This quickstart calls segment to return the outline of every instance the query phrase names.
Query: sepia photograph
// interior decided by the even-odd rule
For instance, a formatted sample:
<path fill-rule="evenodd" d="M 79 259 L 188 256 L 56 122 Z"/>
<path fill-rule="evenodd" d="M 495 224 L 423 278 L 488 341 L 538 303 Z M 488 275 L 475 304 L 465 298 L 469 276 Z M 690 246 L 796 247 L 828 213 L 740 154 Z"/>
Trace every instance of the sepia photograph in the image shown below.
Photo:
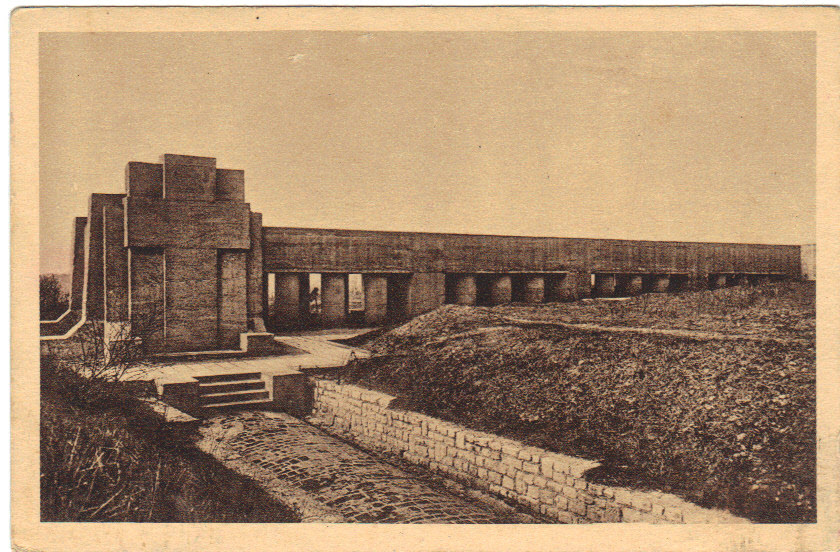
<path fill-rule="evenodd" d="M 698 534 L 808 527 L 827 521 L 818 476 L 817 299 L 818 171 L 819 33 L 806 25 L 685 29 L 654 24 L 658 9 L 644 11 L 653 28 L 563 27 L 388 25 L 389 9 L 362 10 L 358 21 L 345 10 L 216 9 L 213 28 L 199 29 L 196 7 L 156 28 L 146 13 L 99 9 L 76 29 L 39 25 L 27 46 L 38 56 L 28 92 L 33 122 L 32 180 L 13 179 L 13 189 L 31 188 L 31 217 L 11 233 L 34 233 L 27 309 L 38 303 L 39 349 L 18 373 L 31 415 L 31 523 L 47 533 L 84 521 L 93 530 L 138 526 L 138 536 L 162 523 L 215 528 L 344 526 L 478 524 L 515 532 L 528 526 L 697 527 Z M 432 9 L 427 21 L 470 20 L 471 10 Z M 172 541 L 153 549 L 199 549 Z M 73 550 L 108 549 L 105 539 Z M 289 25 L 259 24 L 288 15 Z M 442 540 L 430 549 L 461 549 Z M 501 20 L 518 12 L 497 8 Z"/>

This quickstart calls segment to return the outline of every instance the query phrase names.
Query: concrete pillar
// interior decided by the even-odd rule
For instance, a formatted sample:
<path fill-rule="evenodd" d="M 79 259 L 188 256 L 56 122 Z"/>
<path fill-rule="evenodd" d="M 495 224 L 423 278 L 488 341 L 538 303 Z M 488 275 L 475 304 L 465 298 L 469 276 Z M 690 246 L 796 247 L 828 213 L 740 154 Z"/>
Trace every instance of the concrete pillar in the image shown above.
<path fill-rule="evenodd" d="M 614 296 L 616 284 L 616 277 L 612 274 L 595 274 L 595 295 L 602 297 L 609 297 Z"/>
<path fill-rule="evenodd" d="M 512 293 L 512 281 L 510 275 L 499 275 L 491 278 L 490 283 L 490 287 L 489 300 L 491 305 L 496 305 L 508 303 L 511 301 Z"/>
<path fill-rule="evenodd" d="M 710 289 L 715 290 L 713 289 L 718 289 L 726 287 L 727 281 L 726 276 L 722 274 L 710 275 Z"/>
<path fill-rule="evenodd" d="M 259 332 L 265 332 L 264 307 L 267 300 L 265 290 L 267 289 L 263 269 L 262 239 L 262 213 L 251 213 L 249 223 L 250 248 L 247 253 L 247 305 L 249 330 Z"/>
<path fill-rule="evenodd" d="M 642 292 L 643 288 L 643 281 L 641 275 L 628 275 L 627 278 L 624 291 L 626 295 L 630 296 L 634 296 L 638 295 Z"/>
<path fill-rule="evenodd" d="M 329 326 L 337 326 L 345 323 L 347 314 L 346 303 L 346 274 L 322 274 L 322 275 L 322 287 L 321 291 L 322 305 L 322 312 L 321 316 L 323 324 Z"/>
<path fill-rule="evenodd" d="M 288 327 L 297 325 L 300 321 L 301 276 L 296 273 L 277 273 L 275 276 L 275 301 L 274 318 L 276 327 Z"/>
<path fill-rule="evenodd" d="M 667 292 L 670 284 L 670 277 L 667 275 L 653 275 L 651 282 L 651 292 L 656 293 L 663 293 Z"/>
<path fill-rule="evenodd" d="M 363 275 L 364 286 L 365 302 L 364 320 L 366 325 L 379 325 L 384 323 L 387 313 L 387 277 L 380 275 Z"/>
<path fill-rule="evenodd" d="M 461 305 L 476 305 L 477 290 L 476 277 L 472 275 L 456 275 L 455 290 L 455 303 Z"/>
<path fill-rule="evenodd" d="M 545 278 L 542 276 L 529 276 L 524 279 L 523 292 L 523 301 L 527 303 L 540 303 L 544 301 L 545 295 Z"/>
<path fill-rule="evenodd" d="M 547 293 L 551 300 L 565 302 L 576 300 L 578 292 L 575 280 L 576 274 L 561 274 L 554 276 L 548 278 L 547 285 L 548 288 Z"/>

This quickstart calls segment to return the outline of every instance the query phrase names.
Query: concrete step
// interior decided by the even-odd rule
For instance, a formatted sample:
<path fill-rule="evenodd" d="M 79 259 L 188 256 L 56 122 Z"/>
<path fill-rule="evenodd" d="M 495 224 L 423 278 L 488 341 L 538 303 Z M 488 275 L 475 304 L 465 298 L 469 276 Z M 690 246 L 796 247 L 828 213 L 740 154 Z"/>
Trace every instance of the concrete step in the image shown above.
<path fill-rule="evenodd" d="M 241 380 L 225 382 L 199 383 L 199 392 L 203 395 L 217 393 L 252 390 L 260 390 L 265 389 L 265 381 L 261 379 L 256 379 L 252 380 Z"/>
<path fill-rule="evenodd" d="M 264 406 L 269 407 L 274 404 L 271 400 L 257 399 L 258 400 L 239 401 L 220 403 L 216 403 L 203 405 L 203 409 L 244 408 L 256 408 Z"/>
<path fill-rule="evenodd" d="M 209 383 L 213 383 L 230 382 L 246 380 L 257 380 L 262 378 L 260 372 L 244 372 L 242 373 L 216 374 L 210 375 L 203 375 L 193 376 L 200 384 Z"/>
<path fill-rule="evenodd" d="M 248 390 L 239 391 L 219 393 L 203 394 L 199 397 L 203 405 L 222 403 L 243 402 L 255 400 L 265 400 L 269 399 L 269 394 L 268 390 L 260 390 L 258 391 Z"/>
<path fill-rule="evenodd" d="M 269 394 L 267 389 L 263 389 L 255 391 L 249 389 L 244 391 L 234 391 L 223 393 L 210 393 L 202 394 L 199 399 L 203 405 L 222 403 L 261 400 L 269 398 Z"/>

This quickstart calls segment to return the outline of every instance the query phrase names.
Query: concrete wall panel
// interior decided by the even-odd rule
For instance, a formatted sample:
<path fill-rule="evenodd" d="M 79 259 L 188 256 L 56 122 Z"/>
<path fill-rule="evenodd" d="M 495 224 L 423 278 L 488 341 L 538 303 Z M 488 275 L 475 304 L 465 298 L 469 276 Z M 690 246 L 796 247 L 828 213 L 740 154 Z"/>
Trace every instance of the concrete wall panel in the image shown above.
<path fill-rule="evenodd" d="M 104 255 L 105 247 L 105 240 L 103 220 L 103 213 L 106 205 L 120 204 L 124 196 L 120 194 L 92 194 L 89 203 L 89 209 L 87 237 L 88 247 L 88 273 L 86 306 L 88 318 L 92 320 L 102 320 L 104 315 L 105 271 Z"/>
<path fill-rule="evenodd" d="M 164 255 L 162 249 L 151 249 L 137 248 L 129 251 L 130 265 L 130 313 L 133 331 L 135 335 L 142 338 L 149 351 L 156 352 L 163 350 L 164 304 Z"/>
<path fill-rule="evenodd" d="M 172 351 L 210 350 L 217 348 L 218 308 L 217 269 L 217 253 L 216 249 L 196 248 L 172 248 L 165 251 L 166 261 L 165 277 L 166 285 L 166 347 Z"/>
<path fill-rule="evenodd" d="M 128 303 L 128 251 L 124 245 L 124 213 L 121 201 L 117 200 L 112 200 L 103 204 L 104 255 L 105 269 L 104 273 L 105 281 L 105 291 L 107 300 L 105 306 L 106 310 L 104 320 L 113 322 L 129 320 Z"/>
<path fill-rule="evenodd" d="M 248 330 L 247 307 L 247 260 L 245 251 L 237 250 L 218 250 L 218 299 L 219 303 L 218 318 L 218 347 L 228 349 L 238 348 L 240 335 Z"/>
<path fill-rule="evenodd" d="M 684 242 L 643 242 L 627 240 L 612 240 L 392 232 L 289 228 L 265 228 L 264 256 L 266 271 L 296 270 L 317 272 L 332 271 L 368 273 L 375 269 L 384 272 L 448 272 L 453 273 L 502 272 L 549 273 L 554 271 L 649 273 L 696 272 L 704 265 L 707 272 L 726 272 L 723 266 L 730 264 L 734 249 L 733 244 L 711 244 Z M 754 258 L 752 262 L 772 271 L 798 276 L 799 246 L 770 246 L 742 245 L 740 250 L 752 252 Z"/>
<path fill-rule="evenodd" d="M 217 202 L 190 202 L 128 197 L 126 201 L 128 236 L 127 245 L 134 247 L 168 247 L 242 249 L 250 249 L 250 206 L 245 203 Z"/>

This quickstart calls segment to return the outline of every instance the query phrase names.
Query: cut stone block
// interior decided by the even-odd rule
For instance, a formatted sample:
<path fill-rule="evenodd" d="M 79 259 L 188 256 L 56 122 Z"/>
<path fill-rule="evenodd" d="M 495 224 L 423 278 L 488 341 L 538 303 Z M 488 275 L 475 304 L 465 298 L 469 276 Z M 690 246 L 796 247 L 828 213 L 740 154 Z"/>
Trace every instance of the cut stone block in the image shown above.
<path fill-rule="evenodd" d="M 216 201 L 231 201 L 244 202 L 245 198 L 244 185 L 244 170 L 220 169 L 216 169 Z"/>
<path fill-rule="evenodd" d="M 165 154 L 164 159 L 164 178 L 163 197 L 172 200 L 214 201 L 216 194 L 215 184 L 216 172 L 216 158 Z"/>
<path fill-rule="evenodd" d="M 163 197 L 163 165 L 159 164 L 136 162 L 129 162 L 126 167 L 126 191 L 129 196 L 138 197 L 158 198 L 159 199 Z"/>

